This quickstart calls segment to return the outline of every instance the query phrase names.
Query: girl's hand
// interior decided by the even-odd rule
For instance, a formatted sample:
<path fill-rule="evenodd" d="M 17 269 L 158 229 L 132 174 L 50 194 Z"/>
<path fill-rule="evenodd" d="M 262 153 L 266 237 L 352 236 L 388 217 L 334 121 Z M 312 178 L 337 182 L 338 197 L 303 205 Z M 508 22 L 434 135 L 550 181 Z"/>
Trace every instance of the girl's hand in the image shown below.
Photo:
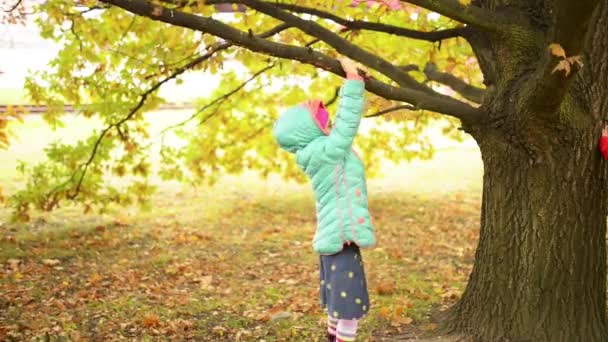
<path fill-rule="evenodd" d="M 608 125 L 604 126 L 604 127 L 602 131 L 602 137 L 608 137 Z"/>
<path fill-rule="evenodd" d="M 348 58 L 342 56 L 339 60 L 345 73 L 346 73 L 347 79 L 355 79 L 362 80 L 362 78 L 360 74 L 356 63 Z"/>
<path fill-rule="evenodd" d="M 350 74 L 358 74 L 357 67 L 356 63 L 350 59 L 345 57 L 340 57 L 339 60 L 341 64 L 343 69 L 347 75 Z"/>

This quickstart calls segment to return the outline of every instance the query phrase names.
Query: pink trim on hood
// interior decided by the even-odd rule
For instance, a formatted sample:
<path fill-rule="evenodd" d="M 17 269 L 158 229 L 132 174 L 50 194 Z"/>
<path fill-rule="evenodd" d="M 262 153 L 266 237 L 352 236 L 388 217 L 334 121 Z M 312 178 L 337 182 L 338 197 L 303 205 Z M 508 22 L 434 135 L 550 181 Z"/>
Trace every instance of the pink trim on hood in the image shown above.
<path fill-rule="evenodd" d="M 316 113 L 316 119 L 318 120 L 322 127 L 327 128 L 329 119 L 329 114 L 326 109 L 322 106 L 321 105 Z"/>
<path fill-rule="evenodd" d="M 327 126 L 327 122 L 329 121 L 329 114 L 326 109 L 322 101 L 320 100 L 309 100 L 302 103 L 301 105 L 308 109 L 309 112 L 313 121 L 317 126 L 326 136 L 330 134 L 330 131 Z M 317 115 L 320 111 L 324 111 L 327 115 L 327 121 L 323 124 L 320 120 L 319 115 Z M 352 148 L 353 153 L 361 160 L 363 160 L 354 148 Z"/>
<path fill-rule="evenodd" d="M 329 130 L 327 126 L 327 123 L 329 119 L 329 115 L 322 101 L 320 100 L 310 100 L 301 104 L 307 108 L 310 114 L 313 121 L 317 126 L 325 135 L 329 135 Z M 321 122 L 318 113 L 319 111 L 323 111 L 326 113 L 327 119 L 324 124 Z"/>

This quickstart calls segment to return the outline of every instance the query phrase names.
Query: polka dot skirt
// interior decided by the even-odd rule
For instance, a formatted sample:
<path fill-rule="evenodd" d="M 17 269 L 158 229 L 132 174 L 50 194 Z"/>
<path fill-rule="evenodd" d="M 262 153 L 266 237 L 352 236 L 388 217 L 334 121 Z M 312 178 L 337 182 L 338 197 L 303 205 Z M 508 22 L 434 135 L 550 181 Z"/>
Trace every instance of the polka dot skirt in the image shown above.
<path fill-rule="evenodd" d="M 363 264 L 359 248 L 354 244 L 349 245 L 345 245 L 342 251 L 337 254 L 320 256 L 320 296 L 322 307 L 327 310 L 328 314 L 337 319 L 360 319 L 368 313 L 369 309 L 369 299 Z"/>

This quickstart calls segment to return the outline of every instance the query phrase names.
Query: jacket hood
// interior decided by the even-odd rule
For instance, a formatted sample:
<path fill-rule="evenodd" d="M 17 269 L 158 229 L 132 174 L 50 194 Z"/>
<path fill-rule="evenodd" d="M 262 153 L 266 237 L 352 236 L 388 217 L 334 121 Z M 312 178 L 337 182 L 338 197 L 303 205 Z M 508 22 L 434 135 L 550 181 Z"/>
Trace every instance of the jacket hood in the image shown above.
<path fill-rule="evenodd" d="M 321 100 L 311 100 L 290 108 L 284 112 L 274 124 L 273 132 L 274 136 L 280 147 L 292 153 L 302 149 L 311 142 L 319 137 L 329 133 L 327 129 L 322 127 L 315 115 L 319 108 L 325 108 Z"/>

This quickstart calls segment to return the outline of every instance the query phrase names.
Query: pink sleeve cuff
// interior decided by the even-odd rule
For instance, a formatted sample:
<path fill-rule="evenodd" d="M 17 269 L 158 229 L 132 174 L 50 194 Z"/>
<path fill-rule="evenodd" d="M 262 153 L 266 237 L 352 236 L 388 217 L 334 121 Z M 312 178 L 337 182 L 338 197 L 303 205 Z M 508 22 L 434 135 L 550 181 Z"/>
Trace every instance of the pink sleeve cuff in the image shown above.
<path fill-rule="evenodd" d="M 364 79 L 357 73 L 347 73 L 347 75 L 346 79 L 351 80 L 357 80 L 361 81 Z"/>

